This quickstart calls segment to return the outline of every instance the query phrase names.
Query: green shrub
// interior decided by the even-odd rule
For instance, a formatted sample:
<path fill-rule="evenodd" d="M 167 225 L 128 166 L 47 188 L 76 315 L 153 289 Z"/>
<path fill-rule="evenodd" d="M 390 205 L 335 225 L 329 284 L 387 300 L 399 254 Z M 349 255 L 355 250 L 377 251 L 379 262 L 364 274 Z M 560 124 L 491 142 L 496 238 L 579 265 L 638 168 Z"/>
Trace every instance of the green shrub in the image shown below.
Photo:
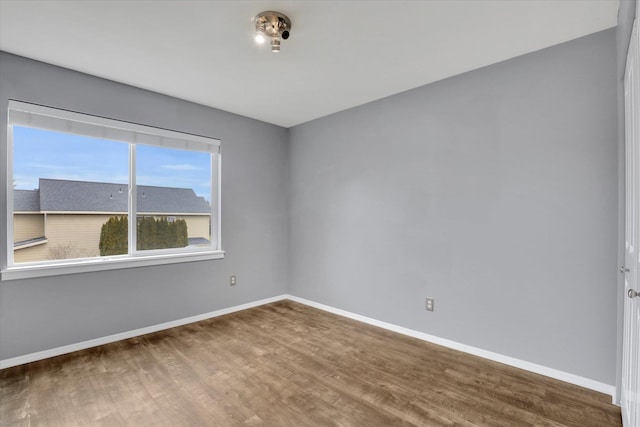
<path fill-rule="evenodd" d="M 143 217 L 138 218 L 137 237 L 137 250 L 143 250 L 184 247 L 188 245 L 188 234 L 187 225 L 185 220 L 177 220 L 169 223 L 165 217 L 157 219 L 150 217 Z"/>
<path fill-rule="evenodd" d="M 126 254 L 128 253 L 128 218 L 123 216 L 124 217 L 111 217 L 104 225 L 103 223 L 100 236 L 99 247 L 100 255 L 104 256 Z"/>
<path fill-rule="evenodd" d="M 137 222 L 137 250 L 145 250 L 184 247 L 188 246 L 188 232 L 186 220 L 177 220 L 173 222 L 168 222 L 166 218 L 162 217 L 158 219 L 151 217 L 138 217 Z M 99 244 L 99 248 L 101 256 L 127 254 L 128 250 L 128 220 L 126 216 L 121 217 L 111 217 L 102 227 Z"/>

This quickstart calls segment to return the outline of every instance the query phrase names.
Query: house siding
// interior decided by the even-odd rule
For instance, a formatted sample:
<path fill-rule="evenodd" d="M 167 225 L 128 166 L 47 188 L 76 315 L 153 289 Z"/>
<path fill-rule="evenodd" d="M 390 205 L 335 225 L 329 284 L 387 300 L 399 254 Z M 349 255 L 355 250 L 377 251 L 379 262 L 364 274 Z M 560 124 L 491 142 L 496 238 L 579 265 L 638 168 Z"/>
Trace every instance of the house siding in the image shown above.
<path fill-rule="evenodd" d="M 54 214 L 48 213 L 46 221 L 46 235 L 48 243 L 14 251 L 14 262 L 18 263 L 47 260 L 92 257 L 99 257 L 99 242 L 102 225 L 111 217 L 120 215 L 98 214 Z M 30 235 L 17 241 L 29 238 L 44 236 L 44 225 L 39 229 L 33 220 L 24 217 L 42 217 L 38 215 L 14 215 L 14 227 L 16 235 Z M 209 216 L 176 216 L 176 219 L 184 219 L 187 223 L 188 237 L 202 237 L 210 240 Z M 26 229 L 21 228 L 24 224 Z"/>
<path fill-rule="evenodd" d="M 100 255 L 99 248 L 100 233 L 102 226 L 112 216 L 110 215 L 47 214 L 47 237 L 50 242 L 46 245 L 49 249 L 49 259 L 81 258 L 82 257 L 95 257 Z"/>
<path fill-rule="evenodd" d="M 14 216 L 13 229 L 14 243 L 45 236 L 44 227 L 44 215 L 40 214 L 18 214 Z"/>
<path fill-rule="evenodd" d="M 187 224 L 188 234 L 188 238 L 200 237 L 209 240 L 211 239 L 210 230 L 210 216 L 175 216 L 177 220 L 185 220 Z"/>
<path fill-rule="evenodd" d="M 40 245 L 32 246 L 20 249 L 14 251 L 14 263 L 22 263 L 27 262 L 40 261 L 49 259 L 48 252 L 51 245 L 45 244 Z"/>

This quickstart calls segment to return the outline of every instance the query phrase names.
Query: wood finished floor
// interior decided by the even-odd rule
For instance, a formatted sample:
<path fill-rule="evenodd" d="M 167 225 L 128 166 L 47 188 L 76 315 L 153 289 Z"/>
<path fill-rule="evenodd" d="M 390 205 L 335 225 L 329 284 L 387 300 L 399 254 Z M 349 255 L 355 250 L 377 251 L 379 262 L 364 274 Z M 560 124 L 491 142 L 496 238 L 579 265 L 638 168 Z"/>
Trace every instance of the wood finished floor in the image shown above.
<path fill-rule="evenodd" d="M 117 426 L 122 425 L 135 426 L 411 426 L 468 425 L 491 426 L 621 426 L 620 409 L 610 404 L 609 396 L 360 323 L 289 301 L 282 301 L 204 321 L 0 371 L 0 426 Z"/>

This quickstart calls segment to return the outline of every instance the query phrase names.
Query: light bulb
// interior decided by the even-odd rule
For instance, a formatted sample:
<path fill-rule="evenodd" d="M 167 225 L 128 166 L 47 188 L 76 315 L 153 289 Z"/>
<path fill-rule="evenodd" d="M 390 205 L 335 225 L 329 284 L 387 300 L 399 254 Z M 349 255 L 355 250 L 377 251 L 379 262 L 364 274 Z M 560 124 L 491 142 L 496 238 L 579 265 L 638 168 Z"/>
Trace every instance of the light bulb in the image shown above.
<path fill-rule="evenodd" d="M 255 36 L 255 39 L 256 43 L 261 44 L 263 44 L 264 43 L 266 39 L 264 34 L 261 32 L 257 32 Z"/>

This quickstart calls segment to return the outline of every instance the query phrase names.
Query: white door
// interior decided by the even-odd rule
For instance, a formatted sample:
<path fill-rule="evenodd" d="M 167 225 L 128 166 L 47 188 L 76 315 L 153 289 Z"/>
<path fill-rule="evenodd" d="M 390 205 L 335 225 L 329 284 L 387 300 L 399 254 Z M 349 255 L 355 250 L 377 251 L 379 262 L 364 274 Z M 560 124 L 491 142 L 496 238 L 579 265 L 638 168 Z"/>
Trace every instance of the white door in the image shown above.
<path fill-rule="evenodd" d="M 640 242 L 640 193 L 640 42 L 637 19 L 634 25 L 627 60 L 624 83 L 625 101 L 625 171 L 626 181 L 625 264 L 621 269 L 624 274 L 625 288 L 623 346 L 622 387 L 621 401 L 623 424 L 627 427 L 640 427 L 640 295 L 639 269 L 640 261 L 640 251 L 638 246 Z"/>

